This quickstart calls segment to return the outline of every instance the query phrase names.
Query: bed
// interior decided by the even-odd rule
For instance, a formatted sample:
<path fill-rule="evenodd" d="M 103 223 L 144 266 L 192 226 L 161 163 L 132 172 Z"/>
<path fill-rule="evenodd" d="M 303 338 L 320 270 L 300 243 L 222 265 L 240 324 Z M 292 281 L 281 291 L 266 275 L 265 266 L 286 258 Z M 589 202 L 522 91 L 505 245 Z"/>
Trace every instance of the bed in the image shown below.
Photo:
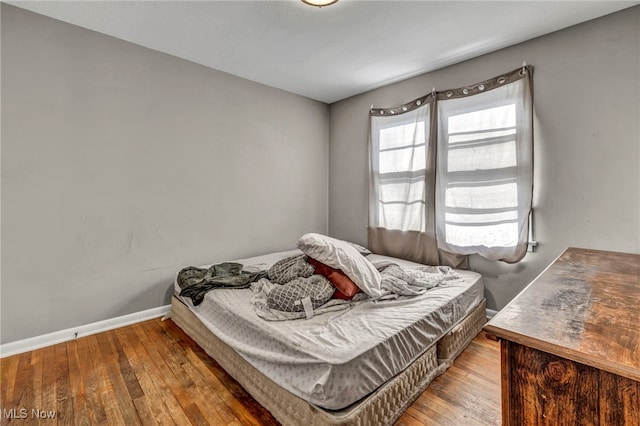
<path fill-rule="evenodd" d="M 472 271 L 456 271 L 455 277 L 421 295 L 380 301 L 366 300 L 351 304 L 348 308 L 329 312 L 306 319 L 287 321 L 266 321 L 256 314 L 250 302 L 253 293 L 251 288 L 210 290 L 199 305 L 195 306 L 189 298 L 181 297 L 177 283 L 171 311 L 171 319 L 191 337 L 283 425 L 331 425 L 392 424 L 439 374 L 443 373 L 466 346 L 479 332 L 486 320 L 482 277 Z M 247 267 L 268 268 L 279 260 L 302 253 L 295 250 L 236 260 Z M 404 260 L 371 254 L 366 258 L 373 263 L 390 262 L 406 267 L 421 266 Z"/>

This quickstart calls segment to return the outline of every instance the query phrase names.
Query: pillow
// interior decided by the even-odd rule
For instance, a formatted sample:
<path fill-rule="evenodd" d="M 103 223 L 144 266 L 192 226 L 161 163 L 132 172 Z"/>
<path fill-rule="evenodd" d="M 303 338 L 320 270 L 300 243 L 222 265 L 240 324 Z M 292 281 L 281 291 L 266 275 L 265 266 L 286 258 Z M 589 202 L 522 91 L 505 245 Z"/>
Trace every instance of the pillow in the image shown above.
<path fill-rule="evenodd" d="M 337 289 L 333 296 L 335 298 L 346 300 L 351 300 L 354 295 L 360 290 L 354 282 L 345 274 L 341 271 L 330 267 L 321 263 L 311 257 L 307 257 L 307 262 L 315 268 L 315 273 L 325 276 L 333 285 Z"/>
<path fill-rule="evenodd" d="M 349 296 L 346 295 L 336 288 L 332 296 L 332 299 L 339 299 L 347 301 L 351 301 L 355 295 Z"/>
<path fill-rule="evenodd" d="M 347 241 L 347 243 L 351 245 L 363 256 L 367 256 L 371 254 L 373 253 L 368 249 L 367 248 L 356 243 L 350 242 Z"/>
<path fill-rule="evenodd" d="M 383 295 L 381 288 L 381 279 L 380 274 L 373 265 L 354 248 L 350 243 L 319 234 L 315 233 L 309 233 L 302 236 L 299 240 L 297 246 L 300 250 L 308 256 L 322 263 L 335 269 L 339 269 L 346 275 L 364 292 L 372 298 L 376 298 Z"/>

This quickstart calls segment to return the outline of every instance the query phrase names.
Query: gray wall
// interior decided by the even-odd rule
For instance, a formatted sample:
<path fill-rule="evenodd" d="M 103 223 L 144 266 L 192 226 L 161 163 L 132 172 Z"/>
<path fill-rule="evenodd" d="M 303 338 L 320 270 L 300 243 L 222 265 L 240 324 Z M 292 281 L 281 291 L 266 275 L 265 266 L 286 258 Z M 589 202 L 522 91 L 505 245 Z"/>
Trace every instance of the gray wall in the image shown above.
<path fill-rule="evenodd" d="M 367 160 L 368 110 L 370 106 L 389 107 L 402 104 L 431 91 L 432 87 L 442 90 L 468 85 L 516 68 L 525 60 L 534 66 L 535 141 L 534 204 L 535 238 L 541 244 L 536 252 L 527 254 L 523 261 L 515 265 L 487 261 L 474 255 L 470 260 L 471 268 L 484 275 L 488 308 L 500 309 L 567 247 L 571 246 L 640 253 L 640 5 L 636 7 L 459 64 L 378 89 L 331 105 L 329 209 L 329 232 L 334 236 L 366 244 L 367 206 Z"/>
<path fill-rule="evenodd" d="M 325 104 L 218 72 L 177 58 L 2 4 L 2 156 L 1 171 L 2 217 L 1 341 L 5 343 L 168 304 L 174 274 L 182 267 L 291 248 L 304 232 L 327 232 L 329 110 Z"/>

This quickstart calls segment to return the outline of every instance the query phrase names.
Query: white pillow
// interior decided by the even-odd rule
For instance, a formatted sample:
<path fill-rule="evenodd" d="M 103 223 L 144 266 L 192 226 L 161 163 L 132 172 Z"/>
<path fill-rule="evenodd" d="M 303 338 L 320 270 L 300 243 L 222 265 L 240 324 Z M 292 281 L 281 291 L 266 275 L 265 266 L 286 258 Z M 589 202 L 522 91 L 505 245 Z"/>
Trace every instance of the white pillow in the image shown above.
<path fill-rule="evenodd" d="M 384 295 L 381 289 L 381 278 L 380 274 L 373 265 L 364 257 L 348 242 L 315 233 L 309 233 L 302 236 L 297 243 L 297 247 L 308 256 L 320 262 L 333 268 L 341 270 L 345 274 L 364 292 L 371 297 L 374 298 Z"/>

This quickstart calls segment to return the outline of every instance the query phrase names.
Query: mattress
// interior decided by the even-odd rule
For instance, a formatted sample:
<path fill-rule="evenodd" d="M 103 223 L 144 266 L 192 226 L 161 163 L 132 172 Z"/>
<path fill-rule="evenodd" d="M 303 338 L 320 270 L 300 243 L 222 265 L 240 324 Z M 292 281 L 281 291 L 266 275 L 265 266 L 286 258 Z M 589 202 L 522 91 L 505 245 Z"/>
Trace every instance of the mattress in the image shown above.
<path fill-rule="evenodd" d="M 436 347 L 432 346 L 400 373 L 363 399 L 343 410 L 324 410 L 292 394 L 273 382 L 241 357 L 230 347 L 222 342 L 208 329 L 201 322 L 183 302 L 173 296 L 172 300 L 171 319 L 201 347 L 259 403 L 265 408 L 284 426 L 335 426 L 392 425 L 419 396 L 434 379 L 445 371 L 480 331 L 486 322 L 486 306 L 484 301 L 480 304 L 437 343 L 437 359 Z M 444 359 L 440 358 L 441 343 L 449 356 Z"/>
<path fill-rule="evenodd" d="M 484 290 L 481 275 L 468 271 L 457 271 L 459 277 L 420 296 L 386 301 L 363 301 L 346 310 L 318 315 L 308 320 L 280 321 L 266 321 L 256 315 L 249 302 L 251 289 L 218 289 L 209 292 L 200 306 L 194 307 L 189 299 L 182 299 L 200 321 L 223 342 L 232 348 L 246 361 L 271 380 L 293 394 L 317 406 L 331 410 L 343 409 L 365 397 L 403 370 L 427 350 L 432 348 L 438 340 L 482 301 Z M 289 251 L 246 259 L 235 260 L 246 266 L 256 266 L 267 268 L 278 260 L 301 252 Z M 413 263 L 378 255 L 369 255 L 370 261 L 391 260 L 403 266 L 417 266 Z"/>

